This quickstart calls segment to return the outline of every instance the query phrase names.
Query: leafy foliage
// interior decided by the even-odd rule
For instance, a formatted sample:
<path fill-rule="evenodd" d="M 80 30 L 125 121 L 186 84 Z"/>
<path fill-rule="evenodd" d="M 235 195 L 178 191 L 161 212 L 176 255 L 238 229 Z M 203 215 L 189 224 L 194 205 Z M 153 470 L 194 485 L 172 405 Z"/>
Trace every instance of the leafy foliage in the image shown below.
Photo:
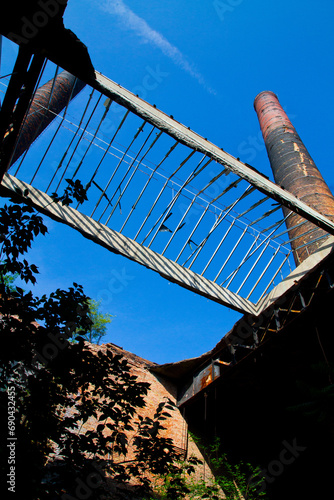
<path fill-rule="evenodd" d="M 265 498 L 265 493 L 261 491 L 261 484 L 265 480 L 258 467 L 254 467 L 249 463 L 245 463 L 241 462 L 233 464 L 229 461 L 227 455 L 221 452 L 221 446 L 220 439 L 216 438 L 212 444 L 206 447 L 201 442 L 196 436 L 191 435 L 191 437 L 199 446 L 209 463 L 214 475 L 212 479 L 205 480 L 191 477 L 195 471 L 194 466 L 199 464 L 198 458 L 192 457 L 186 461 L 175 464 L 169 469 L 169 473 L 163 478 L 163 485 L 159 488 L 159 500 L 167 500 L 183 498 L 192 499 L 204 498 L 202 499 L 218 500 L 222 499 L 231 500 L 242 498 L 246 500 L 254 500 L 260 498 Z"/>
<path fill-rule="evenodd" d="M 219 487 L 223 488 L 228 498 L 235 498 L 236 492 L 241 491 L 245 498 L 255 498 L 240 466 L 229 466 L 225 455 L 219 456 L 217 442 L 210 449 L 211 461 L 219 470 L 222 466 L 227 474 L 218 477 L 217 483 L 191 482 L 189 478 L 200 461 L 193 457 L 185 461 L 179 461 L 171 439 L 164 436 L 164 423 L 175 407 L 169 399 L 160 403 L 152 418 L 142 416 L 141 411 L 145 406 L 145 398 L 150 384 L 138 380 L 132 373 L 126 359 L 116 353 L 107 345 L 92 349 L 84 340 L 92 334 L 91 300 L 85 295 L 81 286 L 75 283 L 68 291 L 59 289 L 47 296 L 36 297 L 18 287 L 13 288 L 7 278 L 8 273 L 35 284 L 38 270 L 22 257 L 31 246 L 35 236 L 46 233 L 46 226 L 32 208 L 16 204 L 0 209 L 1 245 L 0 256 L 0 333 L 3 339 L 0 357 L 0 417 L 6 419 L 9 393 L 15 402 L 15 448 L 16 496 L 28 500 L 62 499 L 66 500 L 110 498 L 110 488 L 123 488 L 135 480 L 135 489 L 141 499 L 152 496 L 152 478 L 157 477 L 163 478 L 163 487 L 159 492 L 159 499 L 174 500 L 184 498 L 219 498 Z M 8 457 L 7 441 L 5 435 L 1 442 L 1 456 Z M 5 460 L 1 468 L 2 477 L 7 477 L 9 463 Z M 2 429 L 7 429 L 7 420 L 0 423 Z"/>
<path fill-rule="evenodd" d="M 71 179 L 65 179 L 68 184 L 64 191 L 63 195 L 60 196 L 56 193 L 52 193 L 51 197 L 55 203 L 61 202 L 63 205 L 68 206 L 73 203 L 73 199 L 77 201 L 80 204 L 87 200 L 87 191 L 88 187 L 84 188 L 79 178 L 74 181 Z"/>
<path fill-rule="evenodd" d="M 241 461 L 235 464 L 231 463 L 226 454 L 221 452 L 221 440 L 217 437 L 211 445 L 205 449 L 206 454 L 215 474 L 216 482 L 226 495 L 226 499 L 231 499 L 240 498 L 240 495 L 247 500 L 256 499 L 260 497 L 265 498 L 265 493 L 260 491 L 260 487 L 264 479 L 259 468 L 252 465 L 252 464 Z"/>
<path fill-rule="evenodd" d="M 36 266 L 28 264 L 26 260 L 19 259 L 19 256 L 25 254 L 30 246 L 33 240 L 39 233 L 46 235 L 47 229 L 43 222 L 42 218 L 36 214 L 33 208 L 28 206 L 20 206 L 16 204 L 8 206 L 6 205 L 0 209 L 0 239 L 1 243 L 0 258 L 0 275 L 2 290 L 4 294 L 7 289 L 3 287 L 5 280 L 5 275 L 8 273 L 18 276 L 27 283 L 30 282 L 35 283 L 36 281 L 34 274 L 38 273 Z"/>
<path fill-rule="evenodd" d="M 96 301 L 92 299 L 88 299 L 88 314 L 91 324 L 87 326 L 87 332 L 83 336 L 84 339 L 92 343 L 99 344 L 102 338 L 106 335 L 107 325 L 112 322 L 113 315 L 107 313 L 103 313 L 99 311 L 100 301 Z"/>
<path fill-rule="evenodd" d="M 17 278 L 18 277 L 18 273 L 15 273 L 14 275 L 6 273 L 4 269 L 4 271 L 5 273 L 3 277 L 3 282 L 7 285 L 9 290 L 12 292 L 14 292 L 16 288 L 13 284 Z"/>
<path fill-rule="evenodd" d="M 89 300 L 81 286 L 75 283 L 68 291 L 58 289 L 49 296 L 36 297 L 18 287 L 13 292 L 4 278 L 6 273 L 14 273 L 27 282 L 35 283 L 37 268 L 21 258 L 31 245 L 35 235 L 46 233 L 46 227 L 32 208 L 14 205 L 5 207 L 0 212 L 1 241 L 0 298 L 2 348 L 0 356 L 0 405 L 2 418 L 7 414 L 8 394 L 14 392 L 15 396 L 16 478 L 16 492 L 19 498 L 39 500 L 48 499 L 100 498 L 101 493 L 107 489 L 109 478 L 119 484 L 128 484 L 133 477 L 137 479 L 137 489 L 148 492 L 151 485 L 146 473 L 166 474 L 176 457 L 171 439 L 162 437 L 163 424 L 174 404 L 165 400 L 159 405 L 153 418 L 143 418 L 138 413 L 144 406 L 149 384 L 140 381 L 131 373 L 129 363 L 106 346 L 92 350 L 76 332 L 87 335 L 91 326 Z M 6 439 L 1 440 L 1 456 L 7 456 Z M 130 444 L 133 452 L 131 460 L 126 457 Z M 5 478 L 8 466 L 6 462 L 1 471 Z M 93 426 L 83 431 L 85 424 L 93 422 Z M 7 429 L 7 422 L 2 422 L 2 428 Z"/>
<path fill-rule="evenodd" d="M 156 495 L 155 498 L 159 498 L 159 500 L 177 500 L 183 498 L 205 498 L 201 495 L 205 494 L 209 491 L 215 492 L 216 488 L 212 488 L 203 481 L 192 481 L 191 477 L 195 472 L 197 466 L 202 464 L 201 460 L 194 456 L 190 456 L 187 460 L 174 461 L 168 468 L 168 472 L 161 478 L 162 482 L 155 490 Z"/>

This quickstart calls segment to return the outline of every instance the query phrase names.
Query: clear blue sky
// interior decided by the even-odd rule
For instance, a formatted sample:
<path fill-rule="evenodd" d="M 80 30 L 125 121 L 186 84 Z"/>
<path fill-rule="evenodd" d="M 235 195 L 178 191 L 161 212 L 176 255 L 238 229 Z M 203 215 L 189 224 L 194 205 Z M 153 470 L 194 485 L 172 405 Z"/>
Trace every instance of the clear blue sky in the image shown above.
<path fill-rule="evenodd" d="M 334 44 L 333 20 L 334 4 L 331 0 L 307 1 L 224 0 L 220 1 L 188 0 L 160 0 L 155 2 L 134 0 L 69 0 L 64 23 L 87 45 L 95 68 L 113 80 L 137 94 L 245 162 L 270 176 L 270 168 L 253 105 L 254 97 L 263 90 L 271 90 L 276 93 L 331 189 L 334 190 L 334 173 L 331 153 L 334 109 L 333 98 L 334 77 L 332 52 Z M 228 332 L 240 315 L 166 281 L 156 274 L 99 247 L 68 228 L 46 219 L 49 230 L 48 236 L 38 238 L 28 258 L 39 267 L 40 273 L 34 292 L 38 295 L 50 292 L 58 287 L 67 288 L 75 281 L 82 284 L 87 294 L 95 299 L 102 299 L 101 310 L 115 315 L 106 339 L 150 360 L 161 363 L 197 356 L 210 349 Z"/>

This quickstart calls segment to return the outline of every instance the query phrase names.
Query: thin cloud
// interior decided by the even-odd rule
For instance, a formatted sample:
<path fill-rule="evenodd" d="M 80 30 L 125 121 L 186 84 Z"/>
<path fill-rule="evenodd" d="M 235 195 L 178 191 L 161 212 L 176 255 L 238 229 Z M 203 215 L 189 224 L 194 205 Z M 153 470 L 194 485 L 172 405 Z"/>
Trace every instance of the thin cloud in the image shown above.
<path fill-rule="evenodd" d="M 118 17 L 121 20 L 125 27 L 133 31 L 145 41 L 160 49 L 165 55 L 192 77 L 197 80 L 199 84 L 203 87 L 210 93 L 216 95 L 216 91 L 208 86 L 203 76 L 195 69 L 193 65 L 189 63 L 185 57 L 178 48 L 171 44 L 162 34 L 151 28 L 147 22 L 132 11 L 129 7 L 124 4 L 123 0 L 106 0 L 102 8 L 107 12 Z"/>

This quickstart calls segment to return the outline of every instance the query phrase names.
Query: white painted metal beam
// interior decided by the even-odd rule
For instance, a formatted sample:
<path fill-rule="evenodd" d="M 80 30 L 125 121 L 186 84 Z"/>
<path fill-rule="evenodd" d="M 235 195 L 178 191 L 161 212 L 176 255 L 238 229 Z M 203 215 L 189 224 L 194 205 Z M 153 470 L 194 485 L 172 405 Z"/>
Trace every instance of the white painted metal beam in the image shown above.
<path fill-rule="evenodd" d="M 201 152 L 226 167 L 232 172 L 244 179 L 264 193 L 305 218 L 334 236 L 334 223 L 330 220 L 276 184 L 254 169 L 242 162 L 232 156 L 164 113 L 129 91 L 98 72 L 96 72 L 96 83 L 92 85 L 99 91 L 116 102 L 122 105 L 177 140 L 181 143 L 191 148 Z"/>
<path fill-rule="evenodd" d="M 120 254 L 158 273 L 166 279 L 205 297 L 243 313 L 255 313 L 256 309 L 253 303 L 193 272 L 123 235 L 115 231 L 70 207 L 63 206 L 59 203 L 55 203 L 50 196 L 26 183 L 6 173 L 1 184 L 6 191 L 2 195 L 8 195 L 8 191 L 16 194 L 18 189 L 22 194 L 28 188 L 28 196 L 22 196 L 22 201 L 33 206 L 40 212 L 79 231 L 83 236 L 97 243 L 112 252 Z"/>
<path fill-rule="evenodd" d="M 257 311 L 257 315 L 259 315 L 269 307 L 276 303 L 280 298 L 304 279 L 307 274 L 311 272 L 327 257 L 334 252 L 334 237 L 329 237 L 322 244 L 313 254 L 308 257 L 295 269 L 285 278 L 268 294 L 258 301 L 256 305 Z"/>

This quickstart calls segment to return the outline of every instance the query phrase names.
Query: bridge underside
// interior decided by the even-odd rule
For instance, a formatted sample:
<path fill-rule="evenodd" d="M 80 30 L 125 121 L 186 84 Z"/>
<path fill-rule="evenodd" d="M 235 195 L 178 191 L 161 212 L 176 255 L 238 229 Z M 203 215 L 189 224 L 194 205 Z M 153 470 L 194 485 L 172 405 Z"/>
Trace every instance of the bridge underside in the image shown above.
<path fill-rule="evenodd" d="M 333 450 L 333 388 L 334 340 L 332 328 L 332 311 L 334 296 L 334 256 L 332 251 L 306 275 L 259 316 L 253 326 L 248 315 L 244 316 L 213 350 L 198 358 L 151 368 L 157 373 L 174 381 L 179 387 L 179 406 L 187 420 L 190 431 L 209 444 L 218 436 L 221 440 L 224 450 L 232 459 L 259 465 L 266 475 L 265 488 L 271 499 L 317 498 L 328 494 L 332 486 L 331 472 L 334 465 Z M 296 453 L 288 466 L 282 458 L 292 455 L 286 451 L 293 448 Z"/>
<path fill-rule="evenodd" d="M 74 100 L 69 99 L 62 111 L 56 114 L 42 135 L 34 134 L 30 144 L 19 158 L 13 161 L 38 88 L 49 81 L 55 82 L 61 69 L 55 63 L 21 49 L 16 60 L 5 52 L 11 42 L 4 40 L 2 70 L 11 77 L 0 80 L 4 96 L 0 113 L 0 142 L 1 196 L 12 196 L 35 207 L 42 213 L 79 231 L 83 236 L 156 272 L 168 280 L 245 314 L 230 333 L 210 352 L 197 359 L 156 367 L 156 371 L 166 377 L 178 381 L 180 406 L 188 417 L 190 429 L 207 439 L 220 435 L 227 450 L 237 458 L 249 459 L 265 468 L 281 455 L 283 444 L 297 442 L 301 449 L 298 458 L 284 474 L 274 476 L 275 490 L 273 498 L 316 498 L 331 491 L 331 485 L 326 483 L 333 469 L 332 442 L 328 437 L 334 433 L 319 388 L 331 383 L 330 366 L 333 361 L 333 337 L 331 332 L 334 273 L 333 247 L 334 223 L 272 182 L 253 167 L 240 161 L 99 73 L 92 74 L 79 73 L 68 59 L 52 59 L 87 84 L 85 88 Z M 286 216 L 282 216 L 282 206 L 312 222 L 328 233 L 321 249 L 297 268 L 290 264 L 291 242 L 285 227 Z M 83 202 L 69 207 L 57 201 L 75 181 L 80 181 L 86 197 Z M 289 408 L 305 404 L 311 413 L 311 420 L 300 418 L 299 409 L 294 414 Z M 314 388 L 312 397 L 301 390 L 304 385 Z M 321 425 L 312 419 L 320 407 Z M 44 115 L 51 112 L 48 105 L 40 111 Z M 328 453 L 317 444 L 328 443 Z M 51 83 L 50 101 L 55 86 Z"/>
<path fill-rule="evenodd" d="M 22 201 L 33 205 L 41 212 L 76 229 L 86 237 L 109 249 L 139 263 L 186 288 L 243 313 L 258 315 L 267 305 L 271 295 L 292 271 L 290 240 L 284 222 L 295 211 L 326 231 L 326 235 L 334 234 L 334 223 L 271 181 L 252 167 L 240 161 L 141 99 L 96 71 L 95 78 L 87 77 L 85 88 L 72 100 L 71 95 L 62 111 L 53 114 L 50 123 L 40 136 L 38 130 L 33 133 L 29 143 L 19 157 L 17 153 L 26 137 L 32 106 L 36 106 L 36 90 L 49 81 L 48 103 L 33 112 L 45 117 L 52 113 L 51 105 L 60 67 L 20 48 L 17 59 L 2 57 L 8 66 L 4 69 L 11 77 L 1 81 L 5 95 L 0 113 L 2 196 L 16 192 Z M 63 205 L 64 194 L 75 183 L 80 183 L 84 197 L 72 207 Z M 282 215 L 281 206 L 290 208 L 287 216 Z M 3 44 L 3 52 L 11 41 Z"/>

